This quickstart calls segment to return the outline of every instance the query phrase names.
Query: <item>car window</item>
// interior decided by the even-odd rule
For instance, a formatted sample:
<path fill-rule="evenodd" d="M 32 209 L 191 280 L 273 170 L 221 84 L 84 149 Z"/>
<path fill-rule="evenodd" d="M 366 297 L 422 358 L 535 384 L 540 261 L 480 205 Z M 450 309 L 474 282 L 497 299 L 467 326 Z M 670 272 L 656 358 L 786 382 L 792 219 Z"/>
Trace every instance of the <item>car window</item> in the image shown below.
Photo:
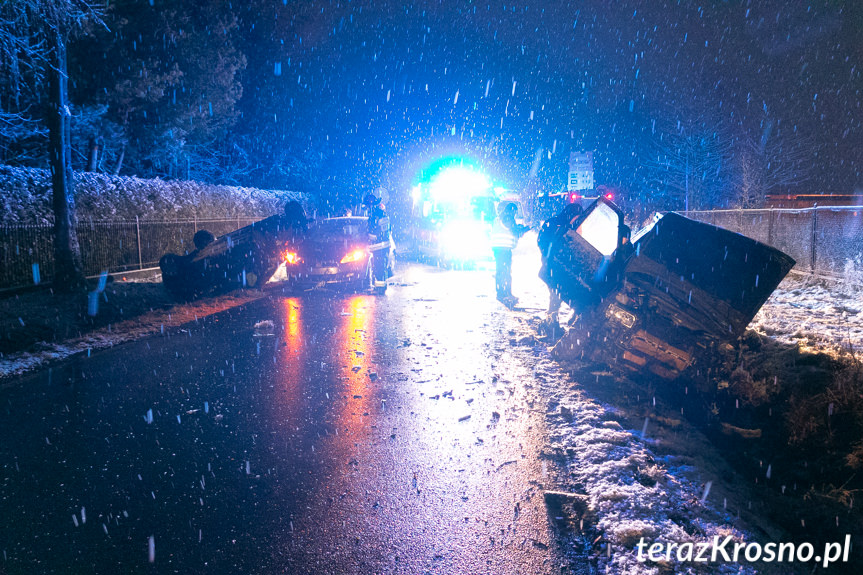
<path fill-rule="evenodd" d="M 618 228 L 619 218 L 617 213 L 605 203 L 599 203 L 575 231 L 580 235 L 603 255 L 608 256 L 612 254 L 617 247 L 618 239 Z"/>

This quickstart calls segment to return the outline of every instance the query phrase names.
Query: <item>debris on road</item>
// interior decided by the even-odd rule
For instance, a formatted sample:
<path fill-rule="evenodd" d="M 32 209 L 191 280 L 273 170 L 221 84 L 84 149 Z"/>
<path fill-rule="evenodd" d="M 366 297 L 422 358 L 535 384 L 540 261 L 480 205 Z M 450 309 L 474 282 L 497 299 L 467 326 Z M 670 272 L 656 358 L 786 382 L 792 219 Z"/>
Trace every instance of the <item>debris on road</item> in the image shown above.
<path fill-rule="evenodd" d="M 260 337 L 275 336 L 275 323 L 271 320 L 263 320 L 254 324 L 254 337 Z"/>

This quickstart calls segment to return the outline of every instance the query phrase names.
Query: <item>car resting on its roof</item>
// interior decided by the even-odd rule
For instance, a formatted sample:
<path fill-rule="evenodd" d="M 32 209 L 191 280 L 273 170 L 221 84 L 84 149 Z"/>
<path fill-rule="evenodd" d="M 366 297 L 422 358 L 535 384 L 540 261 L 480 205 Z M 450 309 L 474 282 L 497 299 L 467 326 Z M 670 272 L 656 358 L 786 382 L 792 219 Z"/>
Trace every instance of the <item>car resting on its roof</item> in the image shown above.
<path fill-rule="evenodd" d="M 305 234 L 308 222 L 301 205 L 294 200 L 286 204 L 284 213 L 269 217 L 216 238 L 206 230 L 196 232 L 194 240 L 195 250 L 185 255 L 165 254 L 159 261 L 164 287 L 176 297 L 184 299 L 246 287 L 256 287 L 264 284 L 272 277 L 282 260 L 283 247 L 289 242 Z"/>

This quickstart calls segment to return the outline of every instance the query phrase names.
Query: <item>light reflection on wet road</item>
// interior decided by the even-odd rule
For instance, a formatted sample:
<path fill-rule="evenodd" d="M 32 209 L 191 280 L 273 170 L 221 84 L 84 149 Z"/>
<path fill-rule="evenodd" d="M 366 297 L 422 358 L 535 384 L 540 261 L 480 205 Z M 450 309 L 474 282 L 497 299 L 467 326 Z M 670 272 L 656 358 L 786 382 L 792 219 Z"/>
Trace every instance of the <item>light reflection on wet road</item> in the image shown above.
<path fill-rule="evenodd" d="M 508 312 L 493 300 L 490 272 L 452 272 L 410 264 L 386 296 L 314 293 L 293 297 L 275 296 L 208 320 L 170 337 L 152 338 L 68 362 L 0 392 L 0 513 L 7 518 L 0 527 L 0 573 L 129 572 L 229 573 L 558 573 L 541 490 L 544 408 L 533 405 L 530 372 L 510 356 Z M 147 539 L 155 537 L 156 562 L 147 563 Z"/>

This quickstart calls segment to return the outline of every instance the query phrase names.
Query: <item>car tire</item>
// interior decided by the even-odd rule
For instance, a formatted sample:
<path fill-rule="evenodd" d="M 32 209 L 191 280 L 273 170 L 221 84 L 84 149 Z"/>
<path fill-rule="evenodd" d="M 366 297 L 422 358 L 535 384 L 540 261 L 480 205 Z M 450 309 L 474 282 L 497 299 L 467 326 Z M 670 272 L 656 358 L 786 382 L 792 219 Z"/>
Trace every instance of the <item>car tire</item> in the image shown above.
<path fill-rule="evenodd" d="M 201 250 L 205 248 L 215 241 L 215 237 L 212 233 L 205 229 L 201 229 L 196 232 L 193 237 L 193 243 L 195 246 L 196 250 Z"/>

